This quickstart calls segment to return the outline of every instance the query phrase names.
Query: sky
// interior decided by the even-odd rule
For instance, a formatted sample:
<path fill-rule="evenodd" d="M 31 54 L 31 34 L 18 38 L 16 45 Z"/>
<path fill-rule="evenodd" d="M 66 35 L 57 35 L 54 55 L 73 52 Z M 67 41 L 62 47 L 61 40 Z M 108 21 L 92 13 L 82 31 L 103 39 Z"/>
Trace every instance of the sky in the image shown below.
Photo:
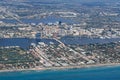
<path fill-rule="evenodd" d="M 79 2 L 113 2 L 120 1 L 120 0 L 31 0 L 32 1 L 59 1 L 57 2 L 61 1 L 59 2 L 64 1 L 69 1 L 72 2 L 70 1 Z M 27 0 L 27 1 L 31 1 L 29 0 Z M 24 1 L 26 1 L 24 0 L 22 0 Z"/>
<path fill-rule="evenodd" d="M 120 0 L 12 0 L 13 1 L 21 1 L 19 2 L 23 1 L 21 2 L 27 2 L 25 1 L 30 2 L 28 1 L 33 2 L 31 1 L 36 2 L 63 2 L 61 3 L 70 2 L 74 2 L 79 3 L 79 2 L 83 3 L 88 2 L 120 2 Z M 5 0 L 2 1 L 7 1 Z M 10 0 L 8 0 L 9 2 Z"/>

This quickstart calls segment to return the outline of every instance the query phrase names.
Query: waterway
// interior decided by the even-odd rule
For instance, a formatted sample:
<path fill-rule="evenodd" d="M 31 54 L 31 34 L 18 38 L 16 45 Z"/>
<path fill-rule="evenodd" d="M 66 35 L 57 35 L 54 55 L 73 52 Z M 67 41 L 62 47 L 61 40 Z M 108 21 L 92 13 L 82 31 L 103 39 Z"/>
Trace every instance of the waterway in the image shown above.
<path fill-rule="evenodd" d="M 68 45 L 74 45 L 78 44 L 82 45 L 91 44 L 96 44 L 94 43 L 102 44 L 107 43 L 116 42 L 120 41 L 120 38 L 109 38 L 103 39 L 97 38 L 93 38 L 79 37 L 65 36 L 66 37 L 62 37 L 61 40 L 62 42 Z"/>
<path fill-rule="evenodd" d="M 38 42 L 43 42 L 47 44 L 51 44 L 49 43 L 52 42 L 55 44 L 60 44 L 58 42 L 52 39 L 37 39 L 23 38 L 4 38 L 0 39 L 0 47 L 13 46 L 20 46 L 20 47 L 25 49 L 29 49 L 29 47 L 31 44 L 32 43 L 38 44 Z M 97 43 L 101 44 L 113 42 L 117 42 L 120 41 L 120 38 L 105 39 L 93 38 L 95 39 L 91 38 L 87 38 L 73 37 L 63 37 L 60 39 L 64 44 L 69 45 L 78 45 L 78 44 L 80 45 L 93 44 Z"/>

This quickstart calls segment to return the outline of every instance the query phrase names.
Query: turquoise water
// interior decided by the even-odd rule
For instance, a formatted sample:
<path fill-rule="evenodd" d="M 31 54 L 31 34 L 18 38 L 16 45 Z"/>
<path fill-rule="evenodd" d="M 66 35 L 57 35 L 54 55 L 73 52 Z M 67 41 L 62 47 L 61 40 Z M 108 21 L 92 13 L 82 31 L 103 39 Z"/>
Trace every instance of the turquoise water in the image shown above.
<path fill-rule="evenodd" d="M 120 67 L 100 67 L 98 68 L 87 68 L 79 69 L 63 70 L 54 70 L 38 71 L 30 71 L 14 72 L 6 72 L 0 73 L 0 80 L 120 80 Z"/>

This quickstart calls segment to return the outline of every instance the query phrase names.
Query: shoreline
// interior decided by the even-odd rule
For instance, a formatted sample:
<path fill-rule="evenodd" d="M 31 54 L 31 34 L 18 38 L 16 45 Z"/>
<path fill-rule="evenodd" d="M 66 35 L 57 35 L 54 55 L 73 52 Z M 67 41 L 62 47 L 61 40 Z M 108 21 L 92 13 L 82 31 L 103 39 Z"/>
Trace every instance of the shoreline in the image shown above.
<path fill-rule="evenodd" d="M 72 69 L 76 69 L 87 68 L 91 68 L 104 67 L 117 67 L 118 66 L 119 68 L 120 64 L 120 63 L 107 63 L 105 64 L 94 64 L 84 65 L 72 66 L 68 66 L 56 67 L 42 68 L 39 67 L 26 69 L 20 69 L 12 70 L 14 69 L 8 70 L 0 70 L 0 73 L 5 72 L 14 72 L 27 71 L 39 71 L 52 70 L 64 70 L 68 69 L 66 70 Z"/>

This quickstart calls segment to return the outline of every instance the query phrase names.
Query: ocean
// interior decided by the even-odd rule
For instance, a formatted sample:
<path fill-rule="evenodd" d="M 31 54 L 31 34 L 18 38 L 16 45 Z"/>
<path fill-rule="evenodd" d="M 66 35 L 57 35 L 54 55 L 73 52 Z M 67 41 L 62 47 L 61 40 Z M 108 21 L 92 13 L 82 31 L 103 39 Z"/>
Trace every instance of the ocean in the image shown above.
<path fill-rule="evenodd" d="M 13 72 L 1 72 L 0 75 L 0 80 L 120 80 L 120 65 L 119 67 L 117 66 L 115 67 L 99 67 L 89 68 L 75 69 L 59 70 L 53 70 L 37 71 L 29 71 Z"/>

